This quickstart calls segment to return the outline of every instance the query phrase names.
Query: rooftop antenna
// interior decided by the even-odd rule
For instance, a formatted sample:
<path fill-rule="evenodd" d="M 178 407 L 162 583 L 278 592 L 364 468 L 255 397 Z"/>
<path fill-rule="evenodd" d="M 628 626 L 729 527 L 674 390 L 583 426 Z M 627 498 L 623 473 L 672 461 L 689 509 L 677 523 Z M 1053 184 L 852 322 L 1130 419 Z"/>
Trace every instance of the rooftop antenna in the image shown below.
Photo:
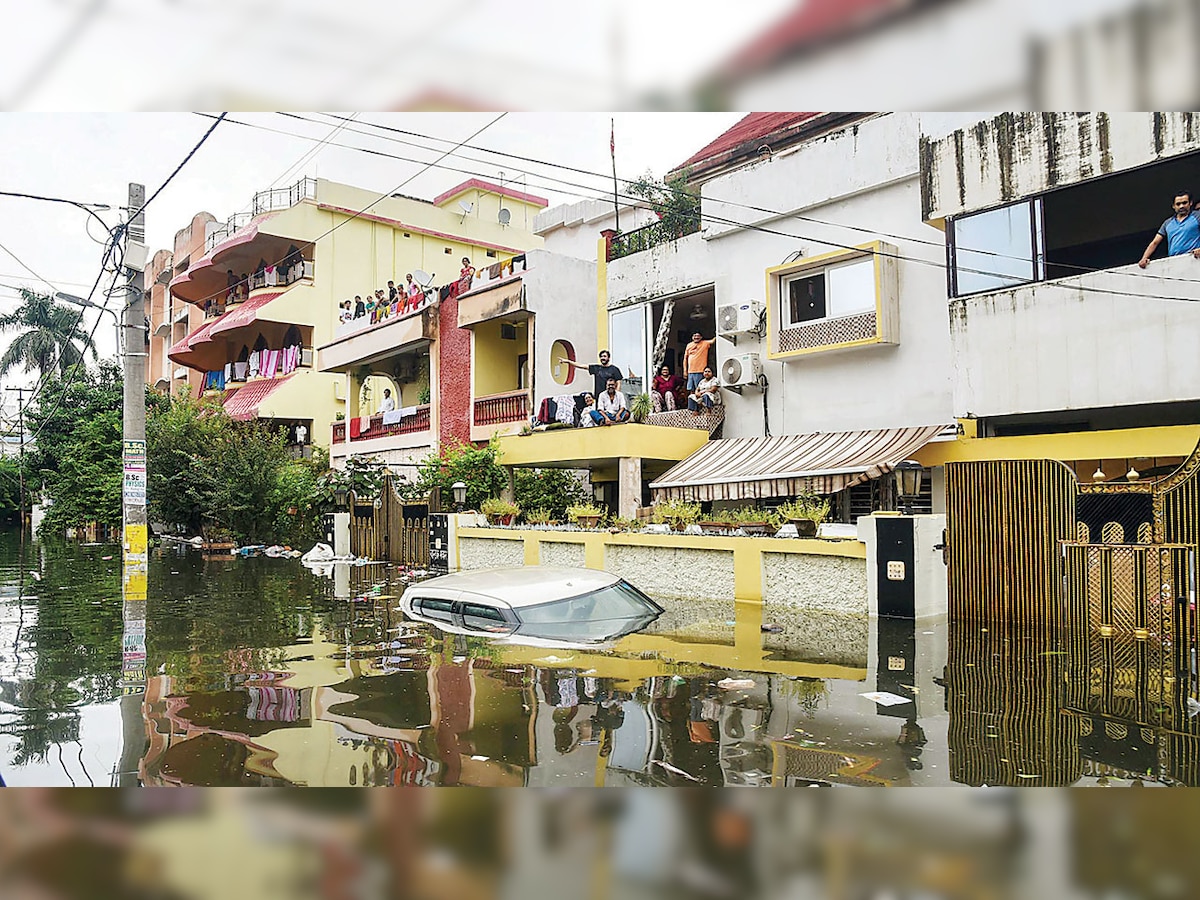
<path fill-rule="evenodd" d="M 460 225 L 464 222 L 467 215 L 471 213 L 473 209 L 473 204 L 464 200 L 459 200 L 458 204 L 462 212 L 462 217 L 460 220 Z"/>
<path fill-rule="evenodd" d="M 435 276 L 425 272 L 424 270 L 416 269 L 412 273 L 414 278 L 423 288 L 427 288 Z"/>

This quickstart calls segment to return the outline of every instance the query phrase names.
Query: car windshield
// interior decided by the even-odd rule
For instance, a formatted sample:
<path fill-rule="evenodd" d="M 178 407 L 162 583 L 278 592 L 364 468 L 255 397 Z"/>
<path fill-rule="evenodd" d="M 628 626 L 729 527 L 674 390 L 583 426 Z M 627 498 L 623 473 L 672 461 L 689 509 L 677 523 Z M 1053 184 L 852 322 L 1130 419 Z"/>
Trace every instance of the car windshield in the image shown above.
<path fill-rule="evenodd" d="M 549 639 L 587 642 L 609 640 L 643 628 L 661 613 L 661 609 L 644 595 L 627 583 L 620 581 L 610 586 L 582 595 L 522 609 L 517 613 L 522 621 L 517 633 Z"/>

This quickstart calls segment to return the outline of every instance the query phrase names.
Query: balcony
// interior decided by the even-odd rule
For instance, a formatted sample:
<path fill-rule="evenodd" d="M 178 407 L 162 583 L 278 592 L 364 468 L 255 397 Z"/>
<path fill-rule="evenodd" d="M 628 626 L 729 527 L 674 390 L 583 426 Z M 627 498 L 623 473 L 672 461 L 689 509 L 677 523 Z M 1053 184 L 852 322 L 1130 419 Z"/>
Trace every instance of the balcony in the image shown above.
<path fill-rule="evenodd" d="M 528 390 L 517 390 L 477 397 L 473 402 L 471 440 L 488 440 L 493 433 L 515 433 L 517 423 L 528 422 L 530 413 L 530 402 Z"/>
<path fill-rule="evenodd" d="M 700 230 L 700 219 L 698 215 L 693 220 L 677 223 L 655 222 L 629 232 L 614 235 L 607 249 L 607 259 L 610 261 L 641 252 L 662 244 L 672 242 Z"/>
<path fill-rule="evenodd" d="M 368 428 L 356 434 L 351 429 L 351 440 L 355 441 L 399 435 L 416 434 L 429 431 L 431 427 L 431 413 L 429 404 L 417 406 L 414 415 L 406 416 L 399 423 L 383 424 L 384 414 L 378 413 L 370 417 Z M 345 443 L 346 421 L 339 421 L 332 424 L 332 441 L 334 445 Z"/>
<path fill-rule="evenodd" d="M 289 188 L 269 190 L 256 193 L 251 204 L 251 212 L 238 213 L 230 217 L 225 224 L 206 235 L 204 255 L 208 255 L 211 251 L 247 225 L 256 217 L 264 213 L 291 208 L 303 200 L 316 198 L 316 179 L 304 178 Z"/>
<path fill-rule="evenodd" d="M 367 315 L 343 324 L 336 333 L 334 340 L 319 347 L 319 370 L 325 372 L 348 372 L 359 365 L 388 356 L 398 355 L 437 339 L 437 324 L 432 314 L 433 306 L 428 305 L 416 311 L 399 316 L 392 316 L 373 324 Z"/>

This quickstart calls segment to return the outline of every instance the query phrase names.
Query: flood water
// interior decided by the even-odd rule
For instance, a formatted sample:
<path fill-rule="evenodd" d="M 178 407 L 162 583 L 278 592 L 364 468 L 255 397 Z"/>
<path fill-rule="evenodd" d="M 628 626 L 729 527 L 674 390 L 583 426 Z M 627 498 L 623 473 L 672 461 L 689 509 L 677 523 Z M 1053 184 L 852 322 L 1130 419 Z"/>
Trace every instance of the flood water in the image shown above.
<path fill-rule="evenodd" d="M 667 611 L 649 628 L 599 652 L 523 647 L 452 635 L 406 619 L 395 607 L 404 585 L 402 566 L 351 569 L 350 597 L 335 596 L 335 583 L 288 559 L 205 560 L 195 549 L 153 548 L 145 620 L 146 681 L 122 684 L 123 636 L 119 548 L 114 545 L 46 544 L 0 534 L 0 772 L 9 785 L 531 785 L 758 785 L 934 786 L 951 784 L 1036 786 L 1128 781 L 1199 784 L 1200 753 L 1189 705 L 1163 693 L 1147 698 L 1145 672 L 1131 679 L 1106 680 L 1086 641 L 982 626 L 869 620 L 736 603 L 661 601 Z"/>

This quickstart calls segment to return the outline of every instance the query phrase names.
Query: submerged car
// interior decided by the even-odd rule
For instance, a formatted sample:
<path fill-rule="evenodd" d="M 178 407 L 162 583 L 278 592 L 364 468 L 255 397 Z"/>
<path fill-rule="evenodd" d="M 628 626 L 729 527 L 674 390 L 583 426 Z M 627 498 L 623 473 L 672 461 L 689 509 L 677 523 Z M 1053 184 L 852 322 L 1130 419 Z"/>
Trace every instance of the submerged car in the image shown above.
<path fill-rule="evenodd" d="M 592 644 L 610 641 L 645 627 L 663 612 L 661 607 L 633 585 L 611 573 L 583 568 L 531 566 L 474 570 L 437 577 L 408 586 L 399 606 L 412 619 L 430 623 L 449 633 L 507 638 L 515 643 Z"/>

